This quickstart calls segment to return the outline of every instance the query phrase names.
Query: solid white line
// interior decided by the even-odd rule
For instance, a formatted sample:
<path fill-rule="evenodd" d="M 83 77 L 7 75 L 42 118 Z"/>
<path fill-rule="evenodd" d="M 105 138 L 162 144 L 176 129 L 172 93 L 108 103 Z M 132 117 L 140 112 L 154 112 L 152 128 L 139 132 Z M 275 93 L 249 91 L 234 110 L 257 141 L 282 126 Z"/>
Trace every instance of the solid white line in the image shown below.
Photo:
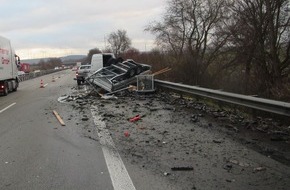
<path fill-rule="evenodd" d="M 104 156 L 108 169 L 114 189 L 115 190 L 136 190 L 132 181 L 122 160 L 116 148 L 108 130 L 106 129 L 106 125 L 99 114 L 98 108 L 96 106 L 92 106 L 91 110 L 92 116 L 93 116 L 95 125 L 97 126 L 99 130 L 98 134 L 102 148 Z"/>
<path fill-rule="evenodd" d="M 0 109 L 0 113 L 1 113 L 8 109 L 16 104 L 17 103 L 12 103 L 12 104 L 1 110 Z"/>

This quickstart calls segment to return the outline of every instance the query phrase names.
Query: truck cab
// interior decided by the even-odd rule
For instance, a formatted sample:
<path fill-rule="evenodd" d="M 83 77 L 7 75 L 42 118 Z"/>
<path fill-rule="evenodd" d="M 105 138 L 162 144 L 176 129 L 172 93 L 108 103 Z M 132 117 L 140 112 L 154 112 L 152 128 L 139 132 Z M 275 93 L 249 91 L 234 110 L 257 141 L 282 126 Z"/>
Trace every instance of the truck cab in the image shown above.
<path fill-rule="evenodd" d="M 20 61 L 19 57 L 15 54 L 14 50 L 11 45 L 10 40 L 6 38 L 0 36 L 0 91 L 3 95 L 7 95 L 9 91 L 16 91 L 18 87 L 19 83 L 18 74 L 18 69 L 20 66 Z"/>
<path fill-rule="evenodd" d="M 91 61 L 92 71 L 96 71 L 104 67 L 106 67 L 114 63 L 116 59 L 114 54 L 112 53 L 101 53 L 97 54 L 94 54 L 92 57 Z"/>
<path fill-rule="evenodd" d="M 95 72 L 104 67 L 106 67 L 116 62 L 116 59 L 114 54 L 112 53 L 97 53 L 99 54 L 95 54 L 92 56 L 91 63 L 84 65 L 79 66 L 79 67 L 76 72 L 76 76 L 75 80 L 77 80 L 77 84 L 79 85 L 85 82 L 85 79 L 91 75 Z"/>

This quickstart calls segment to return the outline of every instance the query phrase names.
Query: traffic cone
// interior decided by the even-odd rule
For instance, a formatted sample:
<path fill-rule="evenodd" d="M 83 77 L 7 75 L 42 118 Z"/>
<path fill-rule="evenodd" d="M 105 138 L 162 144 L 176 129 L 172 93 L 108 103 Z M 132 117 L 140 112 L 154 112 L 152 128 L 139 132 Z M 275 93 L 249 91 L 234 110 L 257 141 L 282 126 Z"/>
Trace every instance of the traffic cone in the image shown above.
<path fill-rule="evenodd" d="M 52 80 L 52 82 L 55 82 L 55 79 L 53 75 Z"/>
<path fill-rule="evenodd" d="M 44 88 L 43 81 L 41 78 L 40 88 Z"/>

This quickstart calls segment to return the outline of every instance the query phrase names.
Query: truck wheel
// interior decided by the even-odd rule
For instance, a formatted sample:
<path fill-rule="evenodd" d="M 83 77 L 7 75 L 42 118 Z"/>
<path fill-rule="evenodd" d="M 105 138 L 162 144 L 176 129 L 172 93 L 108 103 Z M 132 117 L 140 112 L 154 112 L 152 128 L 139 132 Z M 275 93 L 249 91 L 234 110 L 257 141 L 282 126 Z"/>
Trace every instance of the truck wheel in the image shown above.
<path fill-rule="evenodd" d="M 81 80 L 77 80 L 77 84 L 80 85 L 81 85 Z"/>
<path fill-rule="evenodd" d="M 6 96 L 8 95 L 8 86 L 6 82 L 4 85 L 4 88 L 3 95 Z"/>
<path fill-rule="evenodd" d="M 16 83 L 14 90 L 13 88 L 13 91 L 17 91 L 18 85 L 19 87 L 19 82 L 17 80 Z"/>

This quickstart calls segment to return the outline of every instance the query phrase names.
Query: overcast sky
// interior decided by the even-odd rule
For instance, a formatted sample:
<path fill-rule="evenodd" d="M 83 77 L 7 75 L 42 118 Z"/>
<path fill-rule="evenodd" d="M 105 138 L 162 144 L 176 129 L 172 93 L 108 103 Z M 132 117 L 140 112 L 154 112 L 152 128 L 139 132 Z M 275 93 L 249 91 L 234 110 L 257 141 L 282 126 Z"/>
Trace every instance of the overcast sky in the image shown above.
<path fill-rule="evenodd" d="M 126 30 L 128 35 L 132 40 L 132 46 L 142 51 L 151 49 L 154 45 L 154 36 L 144 31 L 145 26 L 151 22 L 160 19 L 164 11 L 166 0 L 70 0 L 0 0 L 1 7 L 0 16 L 1 14 L 0 35 L 10 39 L 17 53 L 22 59 L 69 55 L 70 54 L 82 54 L 86 55 L 90 49 L 97 47 L 104 50 L 105 44 L 105 40 L 111 32 L 121 29 Z"/>

